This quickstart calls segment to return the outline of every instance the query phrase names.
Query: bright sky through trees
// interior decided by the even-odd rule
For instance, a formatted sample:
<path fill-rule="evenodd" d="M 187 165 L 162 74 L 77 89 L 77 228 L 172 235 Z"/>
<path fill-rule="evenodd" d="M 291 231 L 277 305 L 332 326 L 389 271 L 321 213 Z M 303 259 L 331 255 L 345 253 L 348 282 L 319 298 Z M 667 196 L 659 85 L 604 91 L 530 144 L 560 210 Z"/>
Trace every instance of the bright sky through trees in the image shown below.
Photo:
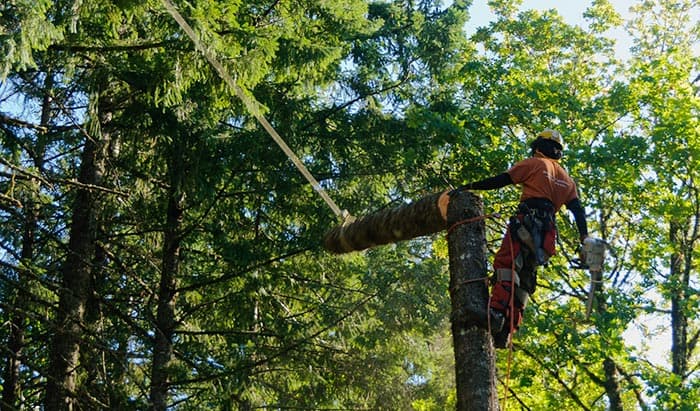
<path fill-rule="evenodd" d="M 578 25 L 584 25 L 583 13 L 590 5 L 591 1 L 569 1 L 547 0 L 524 0 L 520 10 L 534 9 L 541 10 L 555 9 L 569 24 Z M 471 18 L 466 27 L 467 32 L 471 33 L 479 27 L 487 24 L 495 16 L 489 8 L 487 0 L 475 0 L 470 9 Z M 618 57 L 628 57 L 629 54 L 628 49 L 630 45 L 629 38 L 623 27 L 610 31 L 610 36 L 616 39 L 616 50 Z M 610 2 L 623 19 L 626 20 L 632 15 L 629 10 L 636 2 L 632 0 L 611 0 Z M 695 21 L 700 20 L 700 12 L 698 12 Z"/>

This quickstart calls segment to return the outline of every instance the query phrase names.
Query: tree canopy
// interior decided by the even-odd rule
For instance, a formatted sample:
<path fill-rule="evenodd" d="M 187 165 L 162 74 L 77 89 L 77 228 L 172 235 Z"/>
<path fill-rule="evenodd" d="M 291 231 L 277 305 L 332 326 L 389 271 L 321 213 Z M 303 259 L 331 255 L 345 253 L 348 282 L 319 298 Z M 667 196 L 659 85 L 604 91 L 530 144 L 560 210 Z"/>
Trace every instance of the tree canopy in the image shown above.
<path fill-rule="evenodd" d="M 452 352 L 447 241 L 444 232 L 337 257 L 325 251 L 320 242 L 337 218 L 168 12 L 162 0 L 13 0 L 0 4 L 0 184 L 0 340 L 4 348 L 0 410 L 154 409 L 158 410 L 351 409 L 437 411 L 456 407 L 454 358 Z M 592 320 L 585 320 L 588 276 L 570 267 L 578 241 L 573 222 L 564 211 L 558 216 L 559 253 L 539 274 L 539 286 L 511 352 L 499 353 L 499 396 L 519 409 L 650 410 L 696 410 L 700 401 L 700 284 L 699 280 L 700 198 L 697 184 L 700 146 L 700 3 L 696 0 L 639 0 L 623 17 L 608 0 L 591 0 L 579 25 L 569 23 L 555 10 L 527 10 L 521 1 L 488 1 L 495 17 L 468 35 L 464 26 L 473 24 L 472 1 L 171 0 L 199 38 L 342 209 L 358 217 L 499 173 L 528 154 L 527 142 L 540 128 L 558 128 L 566 142 L 563 164 L 577 181 L 592 233 L 612 245 Z M 517 203 L 517 189 L 480 192 L 486 213 L 510 214 Z M 496 251 L 506 219 L 487 221 L 488 251 Z M 628 55 L 618 56 L 614 32 L 626 32 L 630 40 Z"/>

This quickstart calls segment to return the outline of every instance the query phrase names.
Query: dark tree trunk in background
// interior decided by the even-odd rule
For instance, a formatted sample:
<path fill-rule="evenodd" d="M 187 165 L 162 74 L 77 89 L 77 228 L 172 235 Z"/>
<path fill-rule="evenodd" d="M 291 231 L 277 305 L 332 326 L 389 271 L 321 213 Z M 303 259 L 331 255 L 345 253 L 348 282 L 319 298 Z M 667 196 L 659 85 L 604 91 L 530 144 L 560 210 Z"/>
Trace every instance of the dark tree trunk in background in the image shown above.
<path fill-rule="evenodd" d="M 74 202 L 67 257 L 62 270 L 61 286 L 53 338 L 50 348 L 50 361 L 48 370 L 45 409 L 49 411 L 74 410 L 79 409 L 78 378 L 80 352 L 83 334 L 86 306 L 92 291 L 92 264 L 95 247 L 95 231 L 100 192 L 87 186 L 99 186 L 105 171 L 105 151 L 109 144 L 110 134 L 103 129 L 111 120 L 111 114 L 100 110 L 102 106 L 101 100 L 98 104 L 98 114 L 101 131 L 97 135 L 86 138 L 81 160 L 79 180 L 84 186 L 78 189 Z"/>
<path fill-rule="evenodd" d="M 180 248 L 179 230 L 182 220 L 182 207 L 181 200 L 172 197 L 168 209 L 168 226 L 165 234 L 163 267 L 160 281 L 156 323 L 156 330 L 150 393 L 151 402 L 154 410 L 163 410 L 167 409 L 170 376 L 169 365 L 173 357 L 173 337 L 176 325 L 175 311 L 176 301 L 176 273 L 178 272 Z"/>
<path fill-rule="evenodd" d="M 688 322 L 690 280 L 691 272 L 693 268 L 693 258 L 695 239 L 685 237 L 686 227 L 695 227 L 693 231 L 697 231 L 699 217 L 695 216 L 693 221 L 689 218 L 681 222 L 673 220 L 670 224 L 669 240 L 675 251 L 671 254 L 669 282 L 669 287 L 672 291 L 671 296 L 671 320 L 672 342 L 671 350 L 672 362 L 672 372 L 680 377 L 682 382 L 688 377 L 688 362 L 692 353 L 689 347 L 689 320 Z"/>
<path fill-rule="evenodd" d="M 457 411 L 478 410 L 499 410 L 496 382 L 495 352 L 491 337 L 486 329 L 473 324 L 465 316 L 465 311 L 477 312 L 486 310 L 488 303 L 487 269 L 485 231 L 485 224 L 482 220 L 456 226 L 449 235 L 448 243 L 450 264 L 450 293 L 452 308 L 452 329 L 455 357 L 457 404 Z M 461 221 L 482 215 L 483 206 L 479 197 L 467 192 L 452 196 L 448 210 L 448 222 L 450 226 Z"/>
<path fill-rule="evenodd" d="M 153 361 L 151 372 L 150 399 L 153 410 L 162 411 L 166 410 L 168 406 L 170 384 L 172 373 L 170 366 L 173 360 L 173 338 L 177 324 L 176 315 L 176 305 L 177 295 L 176 291 L 180 262 L 181 237 L 184 209 L 183 179 L 186 172 L 184 155 L 181 141 L 175 143 L 168 166 L 170 185 L 168 192 L 168 203 L 164 238 L 162 268 L 158 294 L 157 312 L 155 330 Z"/>
<path fill-rule="evenodd" d="M 605 388 L 610 404 L 609 411 L 623 411 L 621 396 L 621 391 L 619 383 L 619 374 L 615 362 L 610 358 L 606 358 L 603 363 L 606 378 L 605 381 Z"/>
<path fill-rule="evenodd" d="M 10 333 L 7 345 L 7 361 L 3 372 L 2 401 L 0 401 L 0 411 L 6 411 L 18 409 L 21 388 L 20 375 L 20 369 L 25 341 L 25 318 L 26 304 L 20 294 L 27 291 L 27 270 L 31 270 L 35 255 L 36 234 L 39 226 L 40 205 L 34 200 L 39 193 L 40 187 L 39 183 L 32 181 L 26 189 L 26 195 L 23 195 L 24 215 L 21 260 L 24 266 L 17 273 L 17 289 L 14 293 L 14 300 L 11 305 L 15 309 L 10 315 Z M 48 73 L 44 81 L 44 95 L 41 114 L 41 126 L 47 128 L 51 120 L 51 91 L 53 84 L 52 74 Z M 40 132 L 36 140 L 33 162 L 37 170 L 43 169 L 45 147 L 47 142 L 44 134 Z"/>

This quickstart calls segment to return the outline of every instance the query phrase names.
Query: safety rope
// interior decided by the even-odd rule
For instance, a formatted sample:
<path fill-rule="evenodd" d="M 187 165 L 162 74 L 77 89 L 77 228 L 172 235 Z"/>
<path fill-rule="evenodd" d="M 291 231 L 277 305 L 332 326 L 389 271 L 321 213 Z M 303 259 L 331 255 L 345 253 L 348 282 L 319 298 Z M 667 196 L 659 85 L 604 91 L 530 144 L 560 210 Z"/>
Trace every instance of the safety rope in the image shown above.
<path fill-rule="evenodd" d="M 448 236 L 458 227 L 465 224 L 468 224 L 488 219 L 489 218 L 500 218 L 500 213 L 492 213 L 487 215 L 482 215 L 458 221 L 450 226 L 447 230 L 446 236 Z M 473 279 L 465 280 L 455 285 L 453 289 L 458 287 L 462 285 L 483 281 L 488 289 L 489 283 L 489 276 L 482 277 Z M 487 329 L 488 333 L 491 334 L 491 320 L 490 315 L 487 314 Z M 488 314 L 488 308 L 490 305 L 491 297 L 490 294 L 487 303 L 487 312 Z"/>
<path fill-rule="evenodd" d="M 511 257 L 511 290 L 509 300 L 510 319 L 509 330 L 508 352 L 507 361 L 507 367 L 506 378 L 504 382 L 504 392 L 503 411 L 507 411 L 507 405 L 509 389 L 509 385 L 511 373 L 513 356 L 513 334 L 514 328 L 515 306 L 515 272 L 515 266 L 516 268 L 513 246 L 513 239 L 510 232 L 508 236 L 509 240 L 509 245 Z"/>
<path fill-rule="evenodd" d="M 498 213 L 493 213 L 491 214 L 478 216 L 458 221 L 448 228 L 447 232 L 448 236 L 455 229 L 459 226 L 483 220 L 490 218 L 500 218 L 500 214 Z"/>
<path fill-rule="evenodd" d="M 325 191 L 296 155 L 289 147 L 272 126 L 260 112 L 259 108 L 260 104 L 251 97 L 245 94 L 242 88 L 238 85 L 230 74 L 216 58 L 213 53 L 206 49 L 199 40 L 196 34 L 192 28 L 169 0 L 162 0 L 162 3 L 169 13 L 187 35 L 191 39 L 195 46 L 216 70 L 221 77 L 235 94 L 244 104 L 246 108 L 258 121 L 288 157 L 341 221 L 345 220 L 350 214 L 345 210 L 341 210 Z"/>

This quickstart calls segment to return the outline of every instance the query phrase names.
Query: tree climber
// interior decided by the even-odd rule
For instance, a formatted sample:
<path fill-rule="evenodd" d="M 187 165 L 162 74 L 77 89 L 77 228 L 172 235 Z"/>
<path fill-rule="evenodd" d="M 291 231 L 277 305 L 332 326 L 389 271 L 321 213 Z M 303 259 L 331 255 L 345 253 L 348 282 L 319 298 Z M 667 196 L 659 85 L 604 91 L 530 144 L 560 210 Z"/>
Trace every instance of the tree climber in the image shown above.
<path fill-rule="evenodd" d="M 506 172 L 483 180 L 466 184 L 453 191 L 498 189 L 513 184 L 522 184 L 522 192 L 517 214 L 510 219 L 510 223 L 493 263 L 496 281 L 492 288 L 489 306 L 490 325 L 496 348 L 507 347 L 511 332 L 519 328 L 529 295 L 535 291 L 537 266 L 544 265 L 555 252 L 556 229 L 555 214 L 564 205 L 573 213 L 581 242 L 588 236 L 585 212 L 579 199 L 575 182 L 558 162 L 562 155 L 563 146 L 561 134 L 557 130 L 545 129 L 530 143 L 531 157 L 517 163 Z M 515 284 L 514 305 L 510 306 L 513 282 Z"/>

